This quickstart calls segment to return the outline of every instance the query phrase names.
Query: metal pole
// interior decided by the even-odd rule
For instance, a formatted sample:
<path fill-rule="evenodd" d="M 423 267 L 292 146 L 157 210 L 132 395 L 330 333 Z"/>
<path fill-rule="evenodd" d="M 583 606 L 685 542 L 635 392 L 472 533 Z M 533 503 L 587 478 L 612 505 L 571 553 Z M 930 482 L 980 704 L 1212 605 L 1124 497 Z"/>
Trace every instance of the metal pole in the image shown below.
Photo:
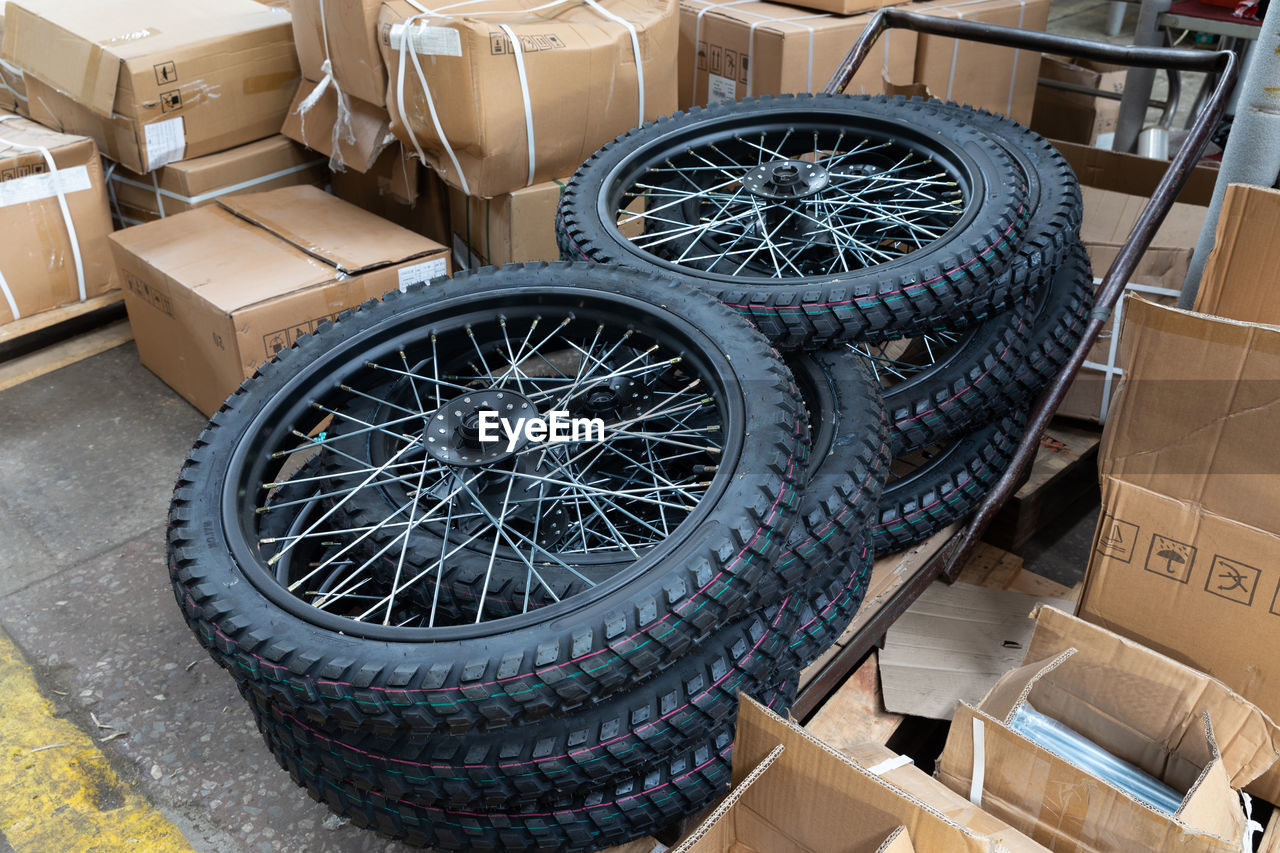
<path fill-rule="evenodd" d="M 1192 257 L 1178 306 L 1189 310 L 1194 306 L 1205 264 L 1213 246 L 1223 198 L 1228 184 L 1239 183 L 1273 187 L 1280 172 L 1280 63 L 1275 60 L 1280 47 L 1280 14 L 1268 14 L 1264 20 L 1240 87 L 1236 111 L 1207 216 Z"/>
<path fill-rule="evenodd" d="M 1138 137 L 1146 122 L 1146 115 L 1154 80 L 1154 70 L 1135 66 L 1127 73 L 1112 147 L 1114 151 L 1129 152 L 1134 150 Z M 1134 37 L 1135 46 L 1156 46 L 1162 43 L 1163 38 L 1156 25 L 1159 14 L 1168 11 L 1172 0 L 1142 0 Z"/>

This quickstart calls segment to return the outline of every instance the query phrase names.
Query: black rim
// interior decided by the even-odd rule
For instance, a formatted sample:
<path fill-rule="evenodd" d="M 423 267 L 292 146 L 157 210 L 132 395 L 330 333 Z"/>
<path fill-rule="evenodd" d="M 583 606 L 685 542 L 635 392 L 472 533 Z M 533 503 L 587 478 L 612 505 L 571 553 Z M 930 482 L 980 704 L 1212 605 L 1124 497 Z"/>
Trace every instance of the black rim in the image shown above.
<path fill-rule="evenodd" d="M 698 272 L 706 278 L 771 280 L 824 277 L 894 263 L 917 250 L 949 239 L 974 214 L 969 200 L 981 194 L 981 179 L 966 157 L 910 125 L 869 116 L 740 109 L 712 120 L 696 120 L 628 153 L 605 177 L 597 212 L 611 238 L 626 251 L 673 270 Z"/>
<path fill-rule="evenodd" d="M 594 600 L 643 573 L 680 541 L 679 529 L 699 524 L 716 501 L 740 452 L 745 411 L 728 361 L 704 334 L 685 321 L 626 296 L 568 288 L 423 303 L 342 342 L 306 365 L 259 411 L 230 456 L 222 501 L 222 522 L 231 551 L 247 577 L 278 606 L 322 627 L 382 640 L 450 639 L 516 629 Z M 498 554 L 526 566 L 533 589 L 541 571 L 577 572 L 587 580 L 585 591 L 509 618 L 486 616 L 483 597 L 463 624 L 449 624 L 399 594 L 413 581 L 402 555 L 409 530 L 425 529 L 434 524 L 441 556 L 425 569 L 439 578 L 464 549 L 492 565 Z M 546 443 L 476 442 L 473 405 L 528 404 L 542 414 L 559 409 L 603 420 L 605 439 Z M 389 488 L 407 500 L 383 519 L 382 530 L 398 530 L 374 545 L 370 527 L 342 526 L 342 503 L 360 489 Z M 314 457 L 329 453 L 343 430 L 379 435 L 380 460 L 351 459 L 345 476 L 316 475 Z M 346 413 L 387 392 L 383 421 L 352 423 Z M 612 503 L 607 514 L 597 511 L 605 498 Z M 443 452 L 431 438 L 448 439 Z"/>

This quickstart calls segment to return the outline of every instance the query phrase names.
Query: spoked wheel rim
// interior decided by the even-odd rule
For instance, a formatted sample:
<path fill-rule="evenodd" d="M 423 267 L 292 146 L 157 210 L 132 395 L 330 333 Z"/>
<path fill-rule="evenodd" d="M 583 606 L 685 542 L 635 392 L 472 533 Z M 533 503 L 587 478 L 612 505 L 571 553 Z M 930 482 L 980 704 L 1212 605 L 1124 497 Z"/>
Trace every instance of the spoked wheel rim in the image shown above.
<path fill-rule="evenodd" d="M 260 410 L 229 457 L 220 516 L 231 552 L 249 580 L 284 610 L 323 627 L 375 639 L 450 639 L 504 632 L 564 613 L 607 594 L 668 556 L 683 525 L 697 525 L 715 503 L 741 450 L 742 397 L 723 354 L 696 328 L 629 297 L 564 288 L 541 293 L 536 300 L 481 296 L 402 312 L 331 349 L 305 366 Z M 436 572 L 446 574 L 459 553 L 493 563 L 500 558 L 527 566 L 532 577 L 544 566 L 579 572 L 592 581 L 584 591 L 504 619 L 485 614 L 482 601 L 470 624 L 440 624 L 419 605 L 406 619 L 406 566 L 398 558 L 409 537 L 395 533 L 371 543 L 370 527 L 343 527 L 341 507 L 357 493 L 387 486 L 412 497 L 399 513 L 388 510 L 383 530 L 430 530 L 442 541 Z M 466 434 L 481 404 L 497 409 L 530 407 L 542 415 L 557 407 L 576 415 L 588 401 L 603 422 L 604 439 L 552 444 L 502 439 L 497 449 Z M 347 430 L 381 436 L 386 458 L 371 467 L 354 458 L 346 478 L 316 477 L 314 457 L 332 453 L 333 435 Z M 394 390 L 385 421 L 353 423 L 347 415 L 372 397 Z M 282 510 L 292 515 L 269 525 L 281 535 L 263 537 L 263 520 Z M 550 519 L 562 525 L 559 533 L 536 532 Z M 331 577 L 344 560 L 357 565 L 340 578 Z M 368 607 L 356 607 L 357 594 L 373 596 Z M 518 514 L 511 494 L 524 489 Z M 462 515 L 473 523 L 464 534 Z"/>
<path fill-rule="evenodd" d="M 610 237 L 624 250 L 674 271 L 696 271 L 700 277 L 778 281 L 827 277 L 900 262 L 914 252 L 947 241 L 973 216 L 982 180 L 966 156 L 910 126 L 871 116 L 771 112 L 762 117 L 744 109 L 710 123 L 703 122 L 667 135 L 629 153 L 607 175 L 597 211 Z"/>
<path fill-rule="evenodd" d="M 873 343 L 864 342 L 845 344 L 848 348 L 866 367 L 879 387 L 887 393 L 897 389 L 904 390 L 922 381 L 931 374 L 945 367 L 956 359 L 972 332 L 932 331 L 917 336 Z"/>

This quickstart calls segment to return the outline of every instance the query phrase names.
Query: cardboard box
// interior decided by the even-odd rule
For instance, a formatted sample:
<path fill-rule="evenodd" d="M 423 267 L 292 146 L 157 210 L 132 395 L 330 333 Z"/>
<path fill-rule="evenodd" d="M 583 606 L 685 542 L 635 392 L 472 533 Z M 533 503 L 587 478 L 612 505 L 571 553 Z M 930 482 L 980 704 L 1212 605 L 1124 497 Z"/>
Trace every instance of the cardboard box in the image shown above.
<path fill-rule="evenodd" d="M 142 363 L 199 409 L 210 414 L 261 363 L 344 310 L 393 289 L 449 273 L 449 261 L 444 246 L 377 217 L 310 186 L 300 186 L 221 199 L 217 203 L 115 233 L 110 240 L 125 288 L 125 300 Z"/>
<path fill-rule="evenodd" d="M 489 0 L 484 17 L 433 17 L 404 28 L 405 19 L 423 17 L 408 0 L 389 0 L 379 14 L 379 32 L 384 61 L 397 84 L 388 90 L 393 132 L 415 153 L 420 147 L 429 163 L 450 184 L 473 196 L 492 197 L 572 173 L 600 146 L 641 123 L 676 110 L 677 0 L 603 0 L 599 3 L 547 6 L 540 0 Z M 396 96 L 400 60 L 406 64 L 403 102 Z M 416 73 L 415 58 L 425 73 Z"/>
<path fill-rule="evenodd" d="M 1083 617 L 1139 640 L 1222 680 L 1272 715 L 1280 716 L 1280 663 L 1271 651 L 1280 640 L 1280 573 L 1275 559 L 1280 550 L 1280 454 L 1280 328 L 1235 319 L 1222 319 L 1129 299 L 1121 343 L 1129 365 L 1104 433 L 1100 458 L 1103 510 L 1095 536 L 1081 606 Z M 1217 303 L 1225 308 L 1265 303 L 1259 314 L 1275 319 L 1275 290 L 1251 274 L 1251 261 L 1275 248 L 1270 244 L 1237 244 L 1231 237 L 1239 196 L 1220 218 L 1219 238 L 1224 247 L 1212 272 L 1217 278 L 1196 307 Z M 1272 803 L 1280 802 L 1280 770 L 1273 769 L 1247 789 Z M 1225 256 L 1234 256 L 1229 267 L 1220 265 Z"/>
<path fill-rule="evenodd" d="M 770 2 L 723 3 L 718 0 L 680 0 L 679 88 L 679 109 L 726 100 L 738 100 L 749 96 L 821 91 L 873 15 L 847 17 L 818 13 Z M 884 34 L 845 91 L 851 94 L 883 94 L 887 84 L 907 85 L 913 82 L 917 34 L 904 30 L 892 30 Z"/>
<path fill-rule="evenodd" d="M 791 4 L 803 8 L 843 15 L 850 15 L 874 11 L 890 6 L 899 5 L 910 0 L 804 0 Z"/>
<path fill-rule="evenodd" d="M 1119 111 L 1119 100 L 1056 88 L 1044 81 L 1056 81 L 1112 93 L 1122 92 L 1127 69 L 1122 66 L 1044 55 L 1041 60 L 1033 111 L 1030 125 L 1032 129 L 1049 138 L 1087 145 L 1094 145 L 1100 135 L 1114 133 Z"/>
<path fill-rule="evenodd" d="M 802 851 L 806 853 L 866 853 L 915 849 L 921 853 L 957 853 L 961 851 L 1004 851 L 1008 853 L 1043 853 L 1044 848 L 973 805 L 886 748 L 877 744 L 864 744 L 844 753 L 836 750 L 747 697 L 742 696 L 733 753 L 734 789 L 725 800 L 673 853 L 725 853 L 741 851 Z M 903 827 L 914 847 L 884 846 L 903 835 Z"/>
<path fill-rule="evenodd" d="M 1195 304 L 1198 311 L 1244 322 L 1280 325 L 1280 247 L 1277 243 L 1275 227 L 1280 220 L 1280 190 L 1232 184 L 1226 190 L 1219 219 L 1214 247 L 1207 261 Z"/>
<path fill-rule="evenodd" d="M 1036 91 L 1040 56 L 1037 52 L 1020 50 L 921 33 L 916 50 L 915 80 L 925 86 L 933 97 L 982 108 L 1005 115 L 1025 124 L 1030 122 Z M 1043 32 L 1048 18 L 1049 0 L 931 0 L 908 7 L 912 12 Z"/>
<path fill-rule="evenodd" d="M 1220 682 L 1117 635 L 1050 608 L 1036 610 L 1037 622 L 1024 665 L 1006 674 L 977 706 L 959 703 L 936 773 L 940 780 L 1056 853 L 1193 850 L 1205 853 L 1240 853 L 1247 819 L 1236 791 L 1266 770 L 1280 754 L 1280 731 L 1262 711 Z M 1079 768 L 1008 727 L 1025 704 L 1087 738 L 1102 749 L 1156 777 L 1184 796 L 1174 815 L 1159 811 L 1110 783 Z"/>
<path fill-rule="evenodd" d="M 349 96 L 378 107 L 385 107 L 388 78 L 378 44 L 377 19 L 382 0 L 294 0 L 292 7 L 292 20 L 295 43 L 303 77 L 308 81 L 321 82 L 326 75 L 323 65 L 327 59 L 330 65 L 329 75 L 336 87 Z"/>
<path fill-rule="evenodd" d="M 92 139 L 55 132 L 14 114 L 0 114 L 0 322 L 7 322 L 72 302 L 104 294 L 118 286 L 106 237 L 112 229 L 100 157 Z M 59 202 L 59 190 L 65 200 L 69 223 Z"/>
<path fill-rule="evenodd" d="M 1084 208 L 1081 236 L 1089 253 L 1095 278 L 1100 279 L 1110 266 L 1166 167 L 1166 162 L 1055 141 L 1077 173 L 1081 183 Z M 1130 278 L 1127 291 L 1166 304 L 1174 304 L 1178 297 L 1205 217 L 1217 169 L 1198 166 Z M 1124 375 L 1125 363 L 1114 328 L 1123 316 L 1123 299 L 1109 320 L 1057 413 L 1100 423 L 1105 422 L 1119 377 Z"/>
<path fill-rule="evenodd" d="M 108 157 L 141 174 L 179 160 L 211 154 L 278 133 L 299 78 L 287 10 L 270 8 L 249 0 L 186 0 L 180 4 L 156 0 L 73 0 L 31 5 L 28 0 L 14 0 L 7 5 L 2 59 L 23 71 L 33 118 L 45 125 L 91 137 Z"/>
<path fill-rule="evenodd" d="M 414 156 L 405 151 L 400 142 L 395 142 L 379 158 L 372 168 L 363 174 L 354 170 L 333 173 L 330 177 L 331 189 L 336 196 L 374 214 L 447 246 L 454 239 L 450 227 L 449 190 L 434 170 L 422 168 Z"/>
<path fill-rule="evenodd" d="M 303 79 L 290 106 L 281 131 L 285 136 L 327 156 L 332 170 L 340 172 L 350 169 L 363 173 L 370 171 L 378 160 L 397 140 L 391 131 L 390 118 L 383 109 L 353 97 L 340 101 L 338 91 L 332 85 L 321 88 L 320 84 Z"/>
<path fill-rule="evenodd" d="M 471 197 L 454 188 L 448 188 L 451 221 L 454 231 L 454 263 L 463 268 L 519 262 L 554 261 L 561 259 L 555 232 L 556 212 L 566 179 L 539 184 L 491 199 Z"/>
<path fill-rule="evenodd" d="M 121 228 L 160 218 L 214 202 L 221 197 L 303 184 L 322 186 L 329 180 L 324 159 L 280 135 L 215 154 L 171 164 L 145 175 L 139 175 L 115 164 L 108 168 L 108 191 L 114 215 Z"/>

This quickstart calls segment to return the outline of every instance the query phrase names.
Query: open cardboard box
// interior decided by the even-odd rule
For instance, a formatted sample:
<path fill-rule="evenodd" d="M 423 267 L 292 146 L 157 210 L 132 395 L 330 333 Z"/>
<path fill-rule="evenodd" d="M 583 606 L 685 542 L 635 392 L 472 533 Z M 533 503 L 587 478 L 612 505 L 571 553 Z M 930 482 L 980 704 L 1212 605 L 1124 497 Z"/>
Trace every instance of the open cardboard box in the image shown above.
<path fill-rule="evenodd" d="M 841 753 L 745 696 L 741 700 L 733 757 L 735 787 L 725 801 L 677 848 L 674 853 L 770 853 L 783 850 L 807 853 L 861 853 L 917 851 L 921 853 L 964 853 L 968 851 L 1004 851 L 1008 853 L 1043 853 L 1044 848 L 980 809 L 879 744 L 864 744 Z"/>
<path fill-rule="evenodd" d="M 1206 853 L 1239 853 L 1248 821 L 1236 791 L 1266 771 L 1280 754 L 1280 732 L 1265 713 L 1217 680 L 1122 637 L 1051 608 L 1041 607 L 1024 665 L 1005 675 L 977 706 L 960 703 L 938 764 L 938 779 L 1054 851 L 1196 850 Z M 1009 727 L 1020 708 L 1027 703 L 1043 714 L 1062 723 L 1114 755 L 1137 766 L 1185 795 L 1177 811 L 1169 816 L 1049 752 Z"/>
<path fill-rule="evenodd" d="M 1122 343 L 1129 364 L 1099 450 L 1103 511 L 1095 537 L 1080 610 L 1082 617 L 1139 640 L 1222 680 L 1271 715 L 1280 716 L 1280 615 L 1280 451 L 1280 326 L 1280 300 L 1280 249 L 1274 237 L 1275 222 L 1280 220 L 1280 191 L 1230 186 L 1219 219 L 1217 244 L 1205 270 L 1197 307 L 1226 315 L 1217 317 L 1158 306 L 1135 298 L 1128 299 Z M 1273 768 L 1246 789 L 1270 802 L 1280 802 L 1280 769 Z"/>

